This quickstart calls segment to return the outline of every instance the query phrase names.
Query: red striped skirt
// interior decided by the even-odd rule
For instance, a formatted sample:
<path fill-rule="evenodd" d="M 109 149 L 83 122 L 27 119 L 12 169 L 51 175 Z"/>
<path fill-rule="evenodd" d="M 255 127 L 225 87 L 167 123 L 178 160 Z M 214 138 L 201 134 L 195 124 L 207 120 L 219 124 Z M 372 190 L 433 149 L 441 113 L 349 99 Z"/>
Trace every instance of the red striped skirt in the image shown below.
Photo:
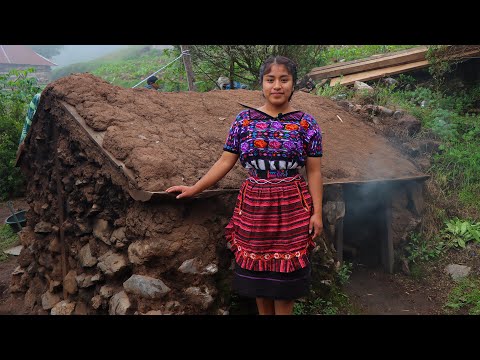
<path fill-rule="evenodd" d="M 263 179 L 249 177 L 242 185 L 237 200 L 233 215 L 225 230 L 227 245 L 234 253 L 237 264 L 244 269 L 256 271 L 272 271 L 286 273 L 292 272 L 307 267 L 309 263 L 308 256 L 310 251 L 315 245 L 309 231 L 310 219 L 313 213 L 312 199 L 305 181 L 300 175 L 288 178 L 268 179 L 268 183 Z"/>

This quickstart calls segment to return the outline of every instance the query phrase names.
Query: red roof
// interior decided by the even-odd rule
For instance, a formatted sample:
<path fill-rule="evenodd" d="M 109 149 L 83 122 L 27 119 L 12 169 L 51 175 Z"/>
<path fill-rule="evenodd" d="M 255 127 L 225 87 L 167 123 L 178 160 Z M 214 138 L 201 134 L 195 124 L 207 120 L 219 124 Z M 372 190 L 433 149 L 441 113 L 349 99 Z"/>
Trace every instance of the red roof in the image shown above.
<path fill-rule="evenodd" d="M 0 45 L 0 64 L 30 65 L 36 65 L 57 66 L 57 65 L 34 51 L 30 48 L 26 46 L 22 45 Z"/>

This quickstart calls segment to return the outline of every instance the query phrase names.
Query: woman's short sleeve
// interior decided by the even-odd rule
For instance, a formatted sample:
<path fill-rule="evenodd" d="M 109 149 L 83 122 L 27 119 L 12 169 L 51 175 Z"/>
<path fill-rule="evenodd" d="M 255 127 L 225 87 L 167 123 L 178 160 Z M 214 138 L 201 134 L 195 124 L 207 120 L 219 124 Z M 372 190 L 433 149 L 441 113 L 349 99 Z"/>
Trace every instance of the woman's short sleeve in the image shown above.
<path fill-rule="evenodd" d="M 246 119 L 248 111 L 245 110 L 238 114 L 236 118 L 233 122 L 230 128 L 224 145 L 223 150 L 226 151 L 237 154 L 240 154 L 240 138 L 239 134 L 242 126 L 243 120 Z"/>
<path fill-rule="evenodd" d="M 316 120 L 312 116 L 308 114 L 304 114 L 301 125 L 304 129 L 306 134 L 304 138 L 304 145 L 306 152 L 307 156 L 312 157 L 320 157 L 323 155 L 322 140 L 322 134 L 321 129 L 319 125 Z"/>

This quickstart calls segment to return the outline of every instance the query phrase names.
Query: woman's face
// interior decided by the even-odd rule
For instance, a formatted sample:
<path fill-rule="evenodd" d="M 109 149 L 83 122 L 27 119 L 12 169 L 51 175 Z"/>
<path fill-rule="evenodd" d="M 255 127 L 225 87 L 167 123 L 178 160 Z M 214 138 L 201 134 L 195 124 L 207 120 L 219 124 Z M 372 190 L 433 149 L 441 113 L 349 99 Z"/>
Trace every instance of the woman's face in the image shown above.
<path fill-rule="evenodd" d="M 288 100 L 293 91 L 293 77 L 288 71 L 285 65 L 273 64 L 267 74 L 264 74 L 262 84 L 263 93 L 267 101 L 268 102 L 275 106 L 281 106 L 288 102 Z"/>

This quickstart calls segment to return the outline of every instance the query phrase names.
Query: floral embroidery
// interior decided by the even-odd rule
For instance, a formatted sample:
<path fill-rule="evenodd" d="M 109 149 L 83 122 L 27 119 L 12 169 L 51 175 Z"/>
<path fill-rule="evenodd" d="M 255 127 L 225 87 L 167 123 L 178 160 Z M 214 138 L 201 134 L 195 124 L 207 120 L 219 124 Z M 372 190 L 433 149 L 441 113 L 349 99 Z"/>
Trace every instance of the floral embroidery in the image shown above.
<path fill-rule="evenodd" d="M 246 119 L 244 121 L 243 119 L 242 126 L 244 127 L 248 126 L 250 123 L 250 121 Z"/>
<path fill-rule="evenodd" d="M 300 250 L 293 253 L 289 252 L 281 253 L 266 253 L 258 254 L 253 252 L 249 252 L 245 250 L 241 251 L 243 249 L 238 245 L 237 240 L 233 239 L 232 244 L 233 249 L 236 245 L 236 251 L 240 252 L 244 258 L 249 258 L 256 261 L 260 260 L 264 260 L 277 259 L 275 260 L 282 259 L 289 260 L 295 257 L 299 258 L 300 257 L 307 254 L 307 249 Z"/>
<path fill-rule="evenodd" d="M 276 130 L 282 130 L 283 128 L 283 127 L 281 123 L 277 121 L 273 121 L 271 124 L 271 128 L 275 129 Z"/>
<path fill-rule="evenodd" d="M 286 149 L 290 151 L 295 150 L 296 146 L 292 141 L 286 141 L 285 143 L 284 141 L 284 146 Z"/>
<path fill-rule="evenodd" d="M 260 122 L 256 124 L 255 127 L 259 129 L 263 130 L 268 128 L 268 124 L 264 122 Z"/>
<path fill-rule="evenodd" d="M 260 148 L 265 148 L 267 146 L 267 142 L 261 139 L 257 140 L 254 141 L 254 146 Z"/>
<path fill-rule="evenodd" d="M 292 130 L 290 131 L 296 130 L 300 127 L 299 126 L 294 124 L 287 124 L 285 127 L 286 130 Z"/>
<path fill-rule="evenodd" d="M 268 145 L 270 146 L 268 147 L 275 149 L 279 149 L 281 146 L 281 142 L 280 142 L 276 140 L 271 140 Z"/>
<path fill-rule="evenodd" d="M 304 129 L 308 129 L 309 127 L 309 123 L 304 119 L 303 118 L 300 122 L 300 124 Z"/>

